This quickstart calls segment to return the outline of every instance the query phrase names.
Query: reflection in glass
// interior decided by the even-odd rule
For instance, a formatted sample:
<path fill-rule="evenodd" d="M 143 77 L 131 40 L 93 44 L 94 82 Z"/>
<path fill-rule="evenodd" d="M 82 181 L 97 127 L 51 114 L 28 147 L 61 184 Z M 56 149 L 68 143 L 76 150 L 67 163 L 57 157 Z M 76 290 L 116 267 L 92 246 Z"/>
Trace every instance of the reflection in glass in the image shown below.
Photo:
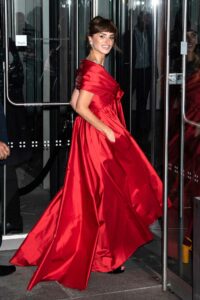
<path fill-rule="evenodd" d="M 75 23 L 70 19 L 75 12 L 75 6 L 74 2 L 68 1 L 61 1 L 54 3 L 47 1 L 40 1 L 34 2 L 30 0 L 13 0 L 8 7 L 12 16 L 12 19 L 9 18 L 8 37 L 16 43 L 16 36 L 25 36 L 27 40 L 27 45 L 15 45 L 23 65 L 24 77 L 24 83 L 23 90 L 25 103 L 61 102 L 66 103 L 69 99 L 71 92 L 70 80 L 74 78 L 74 72 L 73 72 L 75 60 L 74 53 L 74 46 L 75 36 L 71 37 L 75 30 Z M 22 99 L 10 96 L 11 101 L 23 103 Z M 71 67 L 70 79 L 67 73 Z M 29 111 L 34 110 L 29 107 Z M 66 84 L 69 89 L 66 90 Z M 10 58 L 8 58 L 9 62 L 10 65 Z"/>
<path fill-rule="evenodd" d="M 14 106 L 7 101 L 6 110 L 6 119 L 7 127 L 8 141 L 13 141 L 9 145 L 11 149 L 11 153 L 9 157 L 6 161 L 6 177 L 2 179 L 7 180 L 6 189 L 6 206 L 2 209 L 6 211 L 5 219 L 6 217 L 6 223 L 7 231 L 20 232 L 23 230 L 23 225 L 20 207 L 20 199 L 18 189 L 18 185 L 16 169 L 23 162 L 30 158 L 31 152 L 23 147 L 22 141 L 28 141 L 30 136 L 29 128 L 27 125 L 27 114 L 24 107 L 19 107 L 16 111 Z M 9 37 L 8 44 L 8 54 L 10 61 L 8 71 L 9 83 L 8 87 L 12 98 L 23 102 L 24 98 L 23 92 L 24 74 L 23 65 L 14 41 Z M 5 50 L 2 36 L 1 35 L 0 44 L 1 44 L 0 51 L 0 103 L 4 105 L 4 82 L 3 61 L 5 61 Z"/>
<path fill-rule="evenodd" d="M 140 11 L 137 17 L 137 22 L 134 27 L 133 34 L 133 87 L 135 91 L 136 95 L 135 128 L 135 136 L 137 141 L 143 148 L 147 141 L 149 132 L 150 123 L 146 120 L 148 120 L 147 107 L 147 103 L 150 91 L 151 86 L 152 64 L 152 15 L 148 12 Z"/>
<path fill-rule="evenodd" d="M 179 193 L 180 175 L 180 146 L 180 130 L 182 121 L 181 110 L 181 82 L 170 87 L 170 113 L 169 148 L 169 194 L 170 198 L 173 202 L 173 207 L 169 211 L 169 230 L 168 234 L 169 238 L 168 249 L 169 261 L 169 267 L 178 274 L 185 280 L 191 284 L 192 282 L 192 257 L 193 209 L 193 198 L 200 196 L 200 187 L 199 183 L 200 169 L 200 162 L 199 158 L 200 150 L 200 129 L 196 126 L 191 125 L 184 121 L 184 169 L 183 180 L 184 184 L 183 197 L 183 217 L 181 214 L 180 197 Z M 199 123 L 200 121 L 200 54 L 199 56 L 198 26 L 196 20 L 198 10 L 199 13 L 199 4 L 195 0 L 193 3 L 189 1 L 189 13 L 187 21 L 187 34 L 188 52 L 186 58 L 186 89 L 185 110 L 187 119 Z M 182 36 L 182 8 L 178 8 L 175 17 L 174 27 L 171 36 L 171 73 L 182 73 L 182 58 L 180 55 L 180 43 Z"/>
<path fill-rule="evenodd" d="M 6 182 L 8 188 L 5 207 L 6 211 L 4 218 L 6 223 L 6 234 L 28 232 L 39 217 L 63 182 L 66 161 L 68 157 L 74 114 L 69 106 L 23 106 L 23 104 L 54 103 L 67 103 L 70 98 L 76 72 L 77 55 L 76 50 L 76 42 L 82 43 L 83 47 L 79 47 L 83 53 L 79 53 L 78 60 L 85 56 L 85 38 L 82 34 L 90 18 L 90 1 L 79 1 L 78 6 L 81 30 L 76 30 L 76 1 L 43 1 L 21 0 L 9 0 L 8 5 L 8 33 L 9 49 L 7 49 L 9 70 L 8 83 L 9 98 L 13 102 L 22 106 L 15 106 L 6 100 L 6 115 L 8 126 L 9 143 L 11 150 L 11 155 L 7 164 Z M 4 103 L 4 90 L 3 71 L 1 67 L 0 90 L 1 102 Z M 27 45 L 16 44 L 16 36 L 27 36 Z M 0 67 L 5 57 L 5 50 L 1 46 Z"/>

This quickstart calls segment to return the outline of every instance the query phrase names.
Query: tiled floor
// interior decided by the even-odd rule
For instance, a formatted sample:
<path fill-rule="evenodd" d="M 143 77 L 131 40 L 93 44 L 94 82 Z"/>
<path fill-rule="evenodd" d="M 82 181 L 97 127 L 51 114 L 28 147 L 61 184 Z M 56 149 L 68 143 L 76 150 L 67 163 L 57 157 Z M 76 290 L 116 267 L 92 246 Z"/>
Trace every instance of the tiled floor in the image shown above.
<path fill-rule="evenodd" d="M 141 254 L 139 249 L 138 254 L 130 259 L 126 264 L 126 271 L 121 274 L 112 274 L 92 273 L 89 282 L 88 289 L 81 291 L 65 288 L 56 282 L 43 282 L 34 287 L 30 292 L 26 291 L 26 287 L 32 275 L 35 268 L 33 267 L 17 267 L 16 272 L 8 276 L 1 277 L 0 284 L 0 299 L 5 300 L 25 300 L 29 299 L 42 300 L 62 300 L 66 299 L 99 300 L 135 300 L 161 300 L 159 299 L 168 300 L 166 299 L 173 300 L 180 299 L 170 292 L 163 292 L 158 274 L 147 267 L 139 257 Z M 7 263 L 13 252 L 11 251 L 0 251 L 1 263 Z"/>

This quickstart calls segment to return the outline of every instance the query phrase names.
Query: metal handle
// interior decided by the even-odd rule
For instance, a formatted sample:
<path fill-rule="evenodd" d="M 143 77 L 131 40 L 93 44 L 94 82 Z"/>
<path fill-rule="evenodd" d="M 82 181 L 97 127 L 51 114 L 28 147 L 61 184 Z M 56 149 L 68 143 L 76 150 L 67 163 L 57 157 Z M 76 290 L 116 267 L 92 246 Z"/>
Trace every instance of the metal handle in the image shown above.
<path fill-rule="evenodd" d="M 92 17 L 93 19 L 96 15 L 97 17 L 98 11 L 98 5 L 97 0 L 93 0 L 92 3 Z"/>
<path fill-rule="evenodd" d="M 130 55 L 129 59 L 130 63 L 129 74 L 130 81 L 129 88 L 129 123 L 129 131 L 132 132 L 132 103 L 133 85 L 133 10 L 130 5 L 130 8 L 130 42 Z"/>
<path fill-rule="evenodd" d="M 78 0 L 76 0 L 76 68 L 78 68 L 79 62 L 79 46 L 78 48 L 79 43 L 78 39 L 79 27 L 79 21 L 78 23 L 79 17 L 79 11 Z"/>
<path fill-rule="evenodd" d="M 157 94 L 157 42 L 158 44 L 157 35 L 157 23 L 158 25 L 157 18 L 157 5 L 153 5 L 153 28 L 152 33 L 151 33 L 153 37 L 152 48 L 152 65 L 151 63 L 152 69 L 151 73 L 152 71 L 151 77 L 152 75 L 151 86 L 151 90 L 150 95 L 151 105 L 151 162 L 154 167 L 155 165 L 155 155 L 156 141 L 155 137 L 156 127 L 156 121 L 155 123 L 156 118 L 156 114 Z"/>
<path fill-rule="evenodd" d="M 195 121 L 190 120 L 186 117 L 185 110 L 185 98 L 183 101 L 184 106 L 183 111 L 183 118 L 185 122 L 189 124 L 197 127 L 200 128 L 200 123 L 195 122 Z"/>
<path fill-rule="evenodd" d="M 187 51 L 184 51 L 180 54 L 182 54 L 182 87 L 181 106 L 181 122 L 180 141 L 180 146 L 181 144 L 180 151 L 180 218 L 183 219 L 183 199 L 184 179 L 183 177 L 184 167 L 184 119 L 185 102 L 186 88 L 186 59 Z M 182 44 L 187 44 L 186 38 L 187 24 L 187 0 L 184 0 L 183 7 L 183 38 Z"/>
<path fill-rule="evenodd" d="M 56 102 L 52 103 L 48 102 L 28 103 L 16 103 L 11 100 L 9 96 L 8 83 L 9 85 L 8 72 L 8 53 L 9 49 L 8 38 L 8 0 L 5 0 L 5 38 L 6 54 L 5 69 L 5 73 L 6 93 L 7 99 L 12 105 L 17 106 L 22 106 L 26 107 L 35 106 L 57 106 L 70 105 L 70 103 L 66 102 Z"/>
<path fill-rule="evenodd" d="M 164 135 L 164 179 L 163 177 L 164 182 L 163 201 L 164 201 L 163 206 L 163 260 L 162 281 L 162 287 L 165 292 L 167 289 L 167 242 L 168 236 L 167 232 L 168 222 L 168 213 L 167 215 L 168 207 L 168 139 L 169 117 L 169 54 L 170 32 L 170 11 L 171 7 L 170 2 L 172 0 L 168 0 L 166 4 L 167 15 L 166 32 L 166 78 L 165 99 L 165 121 L 164 128 L 165 126 Z"/>

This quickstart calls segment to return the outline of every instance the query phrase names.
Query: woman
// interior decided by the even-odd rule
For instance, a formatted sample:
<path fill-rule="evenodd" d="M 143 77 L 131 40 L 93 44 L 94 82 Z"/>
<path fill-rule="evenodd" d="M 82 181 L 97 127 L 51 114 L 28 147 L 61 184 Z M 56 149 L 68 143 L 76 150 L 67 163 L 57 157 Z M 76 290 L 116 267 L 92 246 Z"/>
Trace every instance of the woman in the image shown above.
<path fill-rule="evenodd" d="M 11 260 L 13 264 L 22 266 L 29 265 L 38 265 L 38 267 L 27 289 L 31 289 L 38 281 L 51 280 L 56 280 L 65 286 L 72 288 L 82 289 L 86 288 L 91 271 L 108 272 L 124 272 L 123 264 L 133 253 L 138 247 L 152 240 L 152 235 L 148 228 L 162 213 L 162 183 L 154 170 L 130 134 L 126 129 L 120 100 L 123 94 L 118 84 L 103 67 L 105 58 L 116 44 L 117 30 L 114 24 L 109 20 L 100 17 L 96 17 L 90 21 L 88 39 L 90 46 L 89 56 L 81 62 L 76 79 L 76 86 L 72 95 L 71 104 L 74 109 L 79 115 L 76 119 L 74 126 L 70 154 L 64 184 L 39 221 L 31 231 L 22 245 Z"/>

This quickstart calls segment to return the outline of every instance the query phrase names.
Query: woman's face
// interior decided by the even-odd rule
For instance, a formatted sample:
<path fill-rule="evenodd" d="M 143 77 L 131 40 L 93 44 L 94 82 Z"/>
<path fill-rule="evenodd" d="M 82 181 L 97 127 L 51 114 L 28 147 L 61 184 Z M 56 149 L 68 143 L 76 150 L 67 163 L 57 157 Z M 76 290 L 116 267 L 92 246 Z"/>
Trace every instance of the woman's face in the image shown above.
<path fill-rule="evenodd" d="M 188 51 L 193 52 L 195 50 L 197 43 L 197 33 L 194 31 L 188 31 L 186 36 L 187 38 L 188 47 Z"/>
<path fill-rule="evenodd" d="M 91 46 L 92 50 L 93 50 L 99 53 L 99 54 L 106 55 L 110 52 L 114 44 L 115 38 L 115 37 L 114 33 L 108 32 L 101 32 L 99 33 L 94 34 L 91 36 L 89 36 L 89 42 Z"/>

